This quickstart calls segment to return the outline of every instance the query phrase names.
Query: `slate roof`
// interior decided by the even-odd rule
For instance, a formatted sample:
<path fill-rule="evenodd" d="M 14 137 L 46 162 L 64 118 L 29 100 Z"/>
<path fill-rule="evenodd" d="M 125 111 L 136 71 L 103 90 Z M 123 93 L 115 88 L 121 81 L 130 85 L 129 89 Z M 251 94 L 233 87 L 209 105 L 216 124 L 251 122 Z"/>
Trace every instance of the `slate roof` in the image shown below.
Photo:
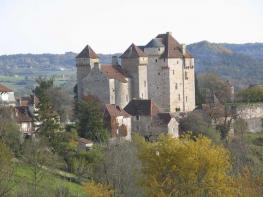
<path fill-rule="evenodd" d="M 162 39 L 161 40 L 165 47 L 165 51 L 163 55 L 161 56 L 164 58 L 184 58 L 182 57 L 188 58 L 192 58 L 192 56 L 186 49 L 186 53 L 184 54 L 183 55 L 182 47 L 177 40 L 174 39 L 170 33 L 165 33 L 167 34 L 159 34 L 156 38 Z"/>
<path fill-rule="evenodd" d="M 163 124 L 167 125 L 170 121 L 172 118 L 171 114 L 169 113 L 158 113 L 158 118 L 160 119 Z"/>
<path fill-rule="evenodd" d="M 127 83 L 126 77 L 127 79 L 128 77 L 125 72 L 124 72 L 120 66 L 113 65 L 109 64 L 102 64 L 101 66 L 101 70 L 104 75 L 108 78 L 111 79 L 115 79 L 120 81 L 124 83 Z"/>
<path fill-rule="evenodd" d="M 5 86 L 1 84 L 0 85 L 0 91 L 1 93 L 6 92 L 4 93 L 9 92 L 14 92 L 12 90 Z"/>
<path fill-rule="evenodd" d="M 159 113 L 159 109 L 157 105 L 151 100 L 131 100 L 124 109 L 127 112 L 133 116 L 155 116 Z"/>
<path fill-rule="evenodd" d="M 138 47 L 134 44 L 133 44 L 119 57 L 122 58 L 134 58 L 143 57 L 147 57 L 147 55 Z"/>
<path fill-rule="evenodd" d="M 108 112 L 108 114 L 112 117 L 124 116 L 125 117 L 130 117 L 130 114 L 129 114 L 124 110 L 117 105 L 113 104 L 106 104 L 105 107 L 106 112 Z"/>
<path fill-rule="evenodd" d="M 97 55 L 89 45 L 88 45 L 75 57 L 78 58 L 85 58 L 98 59 L 98 56 Z"/>
<path fill-rule="evenodd" d="M 164 45 L 161 41 L 161 39 L 157 38 L 153 39 L 144 47 L 147 48 L 155 48 L 164 47 Z"/>

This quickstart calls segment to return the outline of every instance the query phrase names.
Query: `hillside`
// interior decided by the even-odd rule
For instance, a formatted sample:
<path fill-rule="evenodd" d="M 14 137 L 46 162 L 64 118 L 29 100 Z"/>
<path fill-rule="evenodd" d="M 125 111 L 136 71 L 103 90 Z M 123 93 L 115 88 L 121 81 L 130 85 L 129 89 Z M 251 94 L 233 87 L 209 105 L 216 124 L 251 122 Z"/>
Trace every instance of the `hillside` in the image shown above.
<path fill-rule="evenodd" d="M 189 45 L 188 48 L 195 58 L 196 66 L 196 70 L 198 74 L 205 72 L 214 72 L 229 80 L 238 87 L 247 86 L 250 84 L 263 84 L 263 44 L 239 44 L 241 45 L 233 44 L 220 44 L 212 43 L 205 41 Z"/>
<path fill-rule="evenodd" d="M 208 72 L 215 72 L 234 83 L 237 87 L 247 86 L 250 84 L 263 84 L 263 43 L 247 44 L 229 44 L 225 43 L 219 44 L 206 41 L 192 44 L 187 47 L 195 58 L 197 74 Z M 16 89 L 20 94 L 24 94 L 31 90 L 34 84 L 35 79 L 39 76 L 53 76 L 59 85 L 65 85 L 68 89 L 72 88 L 75 82 L 75 59 L 76 53 L 70 52 L 63 54 L 26 54 L 6 55 L 0 56 L 0 83 L 4 83 L 12 88 Z M 101 63 L 111 63 L 111 54 L 99 54 Z"/>

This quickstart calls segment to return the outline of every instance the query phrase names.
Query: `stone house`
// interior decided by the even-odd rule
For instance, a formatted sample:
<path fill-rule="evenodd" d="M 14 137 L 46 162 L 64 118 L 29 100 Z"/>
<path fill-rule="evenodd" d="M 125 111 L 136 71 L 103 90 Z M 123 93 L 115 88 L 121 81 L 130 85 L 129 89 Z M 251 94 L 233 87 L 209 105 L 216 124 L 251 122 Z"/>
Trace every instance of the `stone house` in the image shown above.
<path fill-rule="evenodd" d="M 151 140 L 155 139 L 162 133 L 171 135 L 173 137 L 178 137 L 179 135 L 178 127 L 178 123 L 175 117 L 175 116 L 170 113 L 160 112 L 160 110 L 158 106 L 151 100 L 133 100 L 129 102 L 129 104 L 123 109 L 127 112 L 132 115 L 132 130 L 133 132 L 137 132 L 139 133 L 147 139 Z"/>
<path fill-rule="evenodd" d="M 0 106 L 15 106 L 16 104 L 15 96 L 14 95 L 14 91 L 5 86 L 1 84 L 0 85 Z"/>
<path fill-rule="evenodd" d="M 34 126 L 34 122 L 33 115 L 30 113 L 29 108 L 28 106 L 16 106 L 14 109 L 14 113 L 15 119 L 16 121 L 19 126 L 21 132 L 26 136 L 30 136 L 34 134 L 35 130 Z"/>
<path fill-rule="evenodd" d="M 104 116 L 104 124 L 106 128 L 110 131 L 111 139 L 111 141 L 113 141 L 118 138 L 130 141 L 131 139 L 131 116 L 124 110 L 118 106 L 114 104 L 107 104 L 105 105 Z"/>

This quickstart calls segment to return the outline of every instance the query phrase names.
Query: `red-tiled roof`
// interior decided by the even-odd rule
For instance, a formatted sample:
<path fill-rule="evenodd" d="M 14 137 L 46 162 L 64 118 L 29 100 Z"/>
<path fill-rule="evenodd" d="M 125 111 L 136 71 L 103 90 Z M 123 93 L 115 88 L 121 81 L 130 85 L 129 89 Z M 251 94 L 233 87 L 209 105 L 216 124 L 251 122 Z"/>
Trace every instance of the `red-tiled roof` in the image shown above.
<path fill-rule="evenodd" d="M 33 122 L 33 118 L 29 111 L 29 108 L 26 106 L 18 106 L 16 107 L 15 108 L 15 117 L 17 122 Z"/>
<path fill-rule="evenodd" d="M 5 86 L 1 84 L 0 85 L 0 91 L 1 93 L 6 92 L 14 92 L 12 90 Z"/>
<path fill-rule="evenodd" d="M 97 55 L 89 45 L 87 45 L 77 56 L 76 58 L 87 58 L 98 59 L 98 56 Z"/>
<path fill-rule="evenodd" d="M 129 117 L 130 115 L 124 110 L 117 105 L 113 104 L 106 104 L 105 107 L 105 111 L 109 113 L 108 114 L 112 117 L 116 117 L 120 116 Z"/>
<path fill-rule="evenodd" d="M 143 57 L 147 57 L 147 56 L 140 48 L 133 44 L 119 57 L 122 58 L 134 58 Z"/>
<path fill-rule="evenodd" d="M 101 69 L 104 74 L 109 78 L 111 79 L 115 79 L 120 81 L 124 83 L 128 82 L 127 81 L 126 79 L 127 77 L 125 73 L 121 68 L 122 67 L 118 66 L 107 64 L 103 64 L 102 66 L 101 64 Z"/>
<path fill-rule="evenodd" d="M 183 54 L 183 50 L 182 47 L 177 40 L 174 39 L 170 33 L 165 33 L 167 34 L 160 34 L 156 37 L 159 38 L 161 38 L 163 43 L 165 47 L 165 51 L 163 55 L 161 56 L 164 58 L 184 58 L 182 57 L 188 58 L 192 58 L 191 54 L 186 50 L 185 54 Z"/>
<path fill-rule="evenodd" d="M 123 109 L 127 112 L 133 116 L 155 116 L 159 113 L 159 109 L 157 105 L 151 100 L 133 100 L 128 103 L 128 105 Z"/>

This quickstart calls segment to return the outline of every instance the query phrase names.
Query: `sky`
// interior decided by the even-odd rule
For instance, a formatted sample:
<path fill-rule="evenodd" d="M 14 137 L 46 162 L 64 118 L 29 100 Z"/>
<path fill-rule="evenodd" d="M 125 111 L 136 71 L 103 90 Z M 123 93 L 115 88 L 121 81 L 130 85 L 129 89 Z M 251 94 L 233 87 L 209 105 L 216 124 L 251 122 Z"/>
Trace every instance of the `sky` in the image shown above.
<path fill-rule="evenodd" d="M 96 53 L 112 53 L 123 52 L 132 43 L 139 45 L 144 45 L 160 33 L 171 32 L 174 37 L 181 43 L 188 44 L 205 40 L 212 42 L 245 43 L 252 42 L 263 42 L 263 0 L 0 0 L 0 55 L 22 53 L 62 53 L 70 51 L 79 52 L 88 44 L 93 48 Z"/>

